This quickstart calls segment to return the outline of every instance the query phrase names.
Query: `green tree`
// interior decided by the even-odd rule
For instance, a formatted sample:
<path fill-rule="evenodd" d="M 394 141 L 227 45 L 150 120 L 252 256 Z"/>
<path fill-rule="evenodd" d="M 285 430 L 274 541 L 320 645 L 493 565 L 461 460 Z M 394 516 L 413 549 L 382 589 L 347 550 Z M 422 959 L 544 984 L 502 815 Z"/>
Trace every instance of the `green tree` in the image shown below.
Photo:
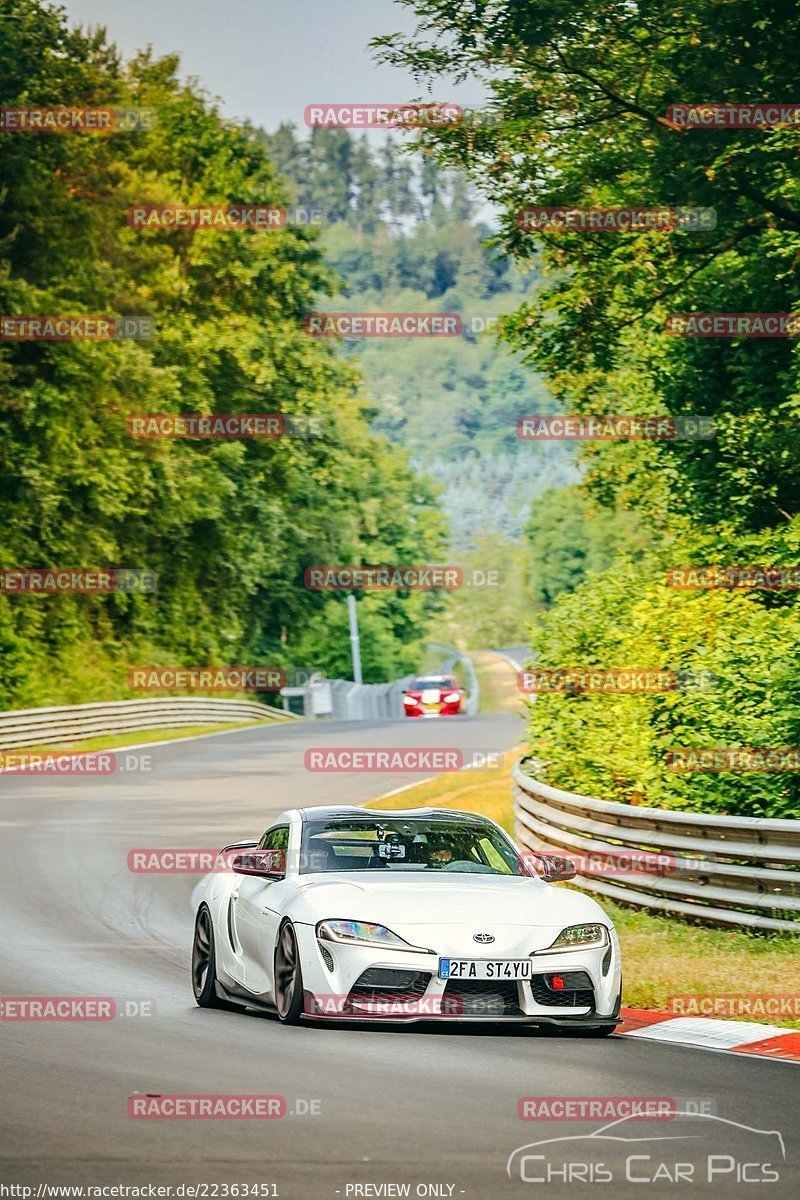
<path fill-rule="evenodd" d="M 789 468 L 800 452 L 796 339 L 680 339 L 663 332 L 669 312 L 724 311 L 794 311 L 800 304 L 800 285 L 793 265 L 800 247 L 800 177 L 794 128 L 697 129 L 667 119 L 671 104 L 785 100 L 794 90 L 799 13 L 773 0 L 685 3 L 662 0 L 646 5 L 617 0 L 599 7 L 593 0 L 538 6 L 522 0 L 455 6 L 447 0 L 403 0 L 420 18 L 416 34 L 377 39 L 381 57 L 424 78 L 476 76 L 486 84 L 494 121 L 424 131 L 422 147 L 470 173 L 503 209 L 501 241 L 512 253 L 541 260 L 547 283 L 507 323 L 507 334 L 546 375 L 564 408 L 578 412 L 699 413 L 717 418 L 718 434 L 712 441 L 597 446 L 588 461 L 600 495 L 620 488 L 661 523 L 667 510 L 714 522 L 733 518 L 740 528 L 760 529 L 800 510 L 800 477 Z M 518 213 L 528 205 L 684 206 L 716 210 L 717 228 L 701 234 L 685 228 L 626 234 L 555 231 L 534 237 L 520 228 Z"/>
<path fill-rule="evenodd" d="M 650 540 L 636 513 L 602 509 L 588 500 L 581 488 L 574 486 L 550 489 L 535 500 L 525 530 L 529 548 L 530 585 L 534 603 L 550 608 L 559 595 L 574 592 L 592 573 L 598 574 L 608 569 L 622 552 L 640 559 L 648 548 Z"/>
<path fill-rule="evenodd" d="M 670 737 L 690 746 L 797 744 L 797 594 L 677 593 L 663 587 L 662 568 L 679 563 L 790 564 L 796 551 L 800 488 L 800 394 L 796 338 L 678 338 L 664 326 L 670 312 L 796 312 L 800 307 L 800 179 L 794 122 L 756 128 L 696 128 L 674 119 L 673 104 L 783 102 L 794 93 L 798 12 L 772 0 L 693 3 L 559 3 L 543 6 L 520 0 L 454 5 L 447 0 L 403 0 L 419 17 L 415 35 L 377 39 L 380 57 L 412 71 L 422 83 L 474 75 L 486 85 L 490 120 L 424 131 L 421 148 L 446 166 L 463 169 L 502 209 L 498 245 L 541 270 L 536 288 L 504 323 L 504 336 L 541 371 L 561 408 L 580 414 L 699 415 L 713 419 L 717 431 L 710 439 L 599 441 L 583 447 L 584 486 L 603 510 L 635 510 L 653 539 L 653 562 L 619 563 L 561 596 L 533 632 L 545 666 L 666 666 L 690 658 L 705 662 L 722 680 L 715 691 L 665 697 L 547 697 L 531 706 L 531 743 L 560 783 L 625 798 L 764 815 L 797 815 L 797 786 L 789 775 L 669 777 L 659 752 Z M 691 208 L 716 215 L 716 225 L 699 231 L 681 219 L 669 231 L 589 232 L 573 229 L 527 231 L 519 216 L 527 206 Z M 534 550 L 566 579 L 579 577 L 581 542 L 572 511 L 534 531 Z"/>
<path fill-rule="evenodd" d="M 433 496 L 400 451 L 369 431 L 356 373 L 330 346 L 305 335 L 302 318 L 334 284 L 314 235 L 296 225 L 269 232 L 132 228 L 125 221 L 130 205 L 145 203 L 285 203 L 289 196 L 254 132 L 224 120 L 207 96 L 180 80 L 178 59 L 141 54 L 125 65 L 100 32 L 69 31 L 62 12 L 29 0 L 14 0 L 0 49 L 0 94 L 3 104 L 116 105 L 154 108 L 158 120 L 153 132 L 93 134 L 10 133 L 0 141 L 0 253 L 0 310 L 12 314 L 133 314 L 154 317 L 159 332 L 151 341 L 4 342 L 0 348 L 0 560 L 6 566 L 119 566 L 147 568 L 158 576 L 158 591 L 149 595 L 0 597 L 1 703 L 8 705 L 120 696 L 128 667 L 137 663 L 294 662 L 302 640 L 305 666 L 326 649 L 325 615 L 338 616 L 339 598 L 306 590 L 303 570 L 314 563 L 411 562 L 441 558 L 444 529 Z M 136 441 L 126 432 L 126 418 L 140 412 L 202 413 L 257 411 L 318 420 L 322 437 L 244 441 Z M 407 604 L 393 596 L 377 616 L 384 655 L 374 656 L 373 672 L 390 671 L 427 622 L 426 598 Z M 350 144 L 327 143 L 338 163 L 337 178 L 346 172 Z M 312 625 L 321 632 L 312 646 L 305 631 Z"/>

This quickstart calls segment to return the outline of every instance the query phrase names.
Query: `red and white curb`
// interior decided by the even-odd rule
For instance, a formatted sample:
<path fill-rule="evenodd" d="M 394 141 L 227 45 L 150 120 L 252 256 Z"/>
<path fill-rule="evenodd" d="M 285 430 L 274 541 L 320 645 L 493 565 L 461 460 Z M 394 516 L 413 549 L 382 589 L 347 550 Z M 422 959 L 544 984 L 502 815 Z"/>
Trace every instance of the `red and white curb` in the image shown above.
<path fill-rule="evenodd" d="M 694 1046 L 698 1048 L 752 1055 L 765 1058 L 800 1062 L 800 1030 L 792 1030 L 759 1023 L 700 1017 L 676 1017 L 666 1013 L 638 1009 L 622 1008 L 621 1014 L 622 1021 L 615 1033 L 632 1037 Z"/>

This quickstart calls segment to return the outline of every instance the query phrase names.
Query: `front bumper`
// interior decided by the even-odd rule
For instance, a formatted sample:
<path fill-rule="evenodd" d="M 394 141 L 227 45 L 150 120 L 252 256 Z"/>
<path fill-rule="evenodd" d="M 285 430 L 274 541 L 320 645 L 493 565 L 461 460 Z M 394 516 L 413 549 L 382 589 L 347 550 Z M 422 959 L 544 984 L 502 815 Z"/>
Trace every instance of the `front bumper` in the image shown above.
<path fill-rule="evenodd" d="M 439 957 L 470 958 L 490 957 L 465 948 L 460 938 L 431 948 L 436 952 L 396 951 L 328 942 L 318 943 L 313 926 L 296 927 L 301 954 L 306 1003 L 305 1014 L 309 1019 L 379 1021 L 407 1023 L 418 1021 L 447 1021 L 552 1024 L 589 1028 L 618 1022 L 621 981 L 619 946 L 614 932 L 609 947 L 533 956 L 534 976 L 585 974 L 590 988 L 570 994 L 569 1001 L 587 999 L 588 1003 L 565 1003 L 541 983 L 534 987 L 530 981 L 510 982 L 446 980 L 438 979 Z M 496 953 L 498 958 L 527 958 L 531 951 L 505 947 Z M 385 986 L 385 971 L 393 974 L 396 985 Z M 540 1002 L 546 991 L 548 1003 Z"/>
<path fill-rule="evenodd" d="M 461 711 L 461 702 L 453 704 L 430 706 L 404 706 L 405 715 L 409 717 L 426 718 L 435 718 L 458 715 Z"/>

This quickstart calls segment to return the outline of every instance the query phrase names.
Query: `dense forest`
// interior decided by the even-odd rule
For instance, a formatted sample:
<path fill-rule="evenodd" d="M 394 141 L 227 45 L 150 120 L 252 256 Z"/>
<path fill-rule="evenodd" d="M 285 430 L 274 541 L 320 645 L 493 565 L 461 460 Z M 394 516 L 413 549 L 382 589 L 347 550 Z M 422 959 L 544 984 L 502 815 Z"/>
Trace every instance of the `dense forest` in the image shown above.
<path fill-rule="evenodd" d="M 701 441 L 597 441 L 581 451 L 586 487 L 598 508 L 633 512 L 645 556 L 622 554 L 611 568 L 592 576 L 533 622 L 541 666 L 706 669 L 717 686 L 648 696 L 547 695 L 530 706 L 530 744 L 560 782 L 605 797 L 773 816 L 800 816 L 800 781 L 789 771 L 674 773 L 667 765 L 673 747 L 795 747 L 800 745 L 800 615 L 796 590 L 740 588 L 677 590 L 669 586 L 667 570 L 680 564 L 796 567 L 800 548 L 800 357 L 795 337 L 676 337 L 670 330 L 670 313 L 796 313 L 800 305 L 800 174 L 794 123 L 685 123 L 669 118 L 671 106 L 785 101 L 795 92 L 797 17 L 778 4 L 762 4 L 757 22 L 745 0 L 683 4 L 657 0 L 645 9 L 614 0 L 600 8 L 583 0 L 553 7 L 514 0 L 458 6 L 446 0 L 400 0 L 418 19 L 412 36 L 390 35 L 374 42 L 380 59 L 411 71 L 423 87 L 469 76 L 486 87 L 488 119 L 423 131 L 421 151 L 469 175 L 477 191 L 501 207 L 501 244 L 522 266 L 535 265 L 543 283 L 504 319 L 504 337 L 543 375 L 553 396 L 569 412 L 713 417 L 717 436 Z M 716 212 L 716 228 L 585 232 L 577 228 L 528 233 L 518 218 L 521 209 L 529 206 L 687 206 Z"/>
<path fill-rule="evenodd" d="M 330 345 L 303 333 L 302 316 L 336 285 L 313 232 L 291 224 L 272 231 L 133 229 L 125 221 L 129 205 L 183 202 L 280 204 L 290 197 L 256 133 L 223 120 L 214 104 L 192 84 L 181 82 L 177 57 L 157 60 L 145 53 L 126 64 L 101 33 L 68 29 L 63 13 L 30 0 L 19 0 L 1 32 L 0 83 L 3 104 L 139 107 L 155 111 L 154 129 L 104 133 L 5 132 L 0 140 L 0 311 L 5 314 L 134 315 L 154 319 L 158 335 L 150 339 L 99 341 L 3 341 L 0 345 L 0 561 L 4 567 L 144 568 L 158 577 L 155 593 L 41 596 L 0 594 L 0 704 L 18 706 L 121 697 L 131 665 L 273 664 L 320 667 L 340 676 L 350 671 L 344 599 L 304 589 L 303 571 L 310 562 L 442 562 L 446 557 L 445 523 L 431 487 L 410 465 L 407 454 L 373 429 L 356 371 Z M 365 678 L 386 680 L 414 668 L 429 620 L 442 601 L 430 592 L 365 596 L 361 611 Z M 126 417 L 141 412 L 178 413 L 273 412 L 318 418 L 323 437 L 262 440 L 133 440 L 126 432 Z"/>
<path fill-rule="evenodd" d="M 0 140 L 0 290 L 4 314 L 142 315 L 155 324 L 156 337 L 135 341 L 0 342 L 2 446 L 0 560 L 5 568 L 99 566 L 144 569 L 158 578 L 154 594 L 0 596 L 0 704 L 18 706 L 124 696 L 131 665 L 264 663 L 347 676 L 351 670 L 344 598 L 308 592 L 301 581 L 309 562 L 436 562 L 457 555 L 465 565 L 507 565 L 503 595 L 371 594 L 360 600 L 363 670 L 368 681 L 392 679 L 418 666 L 424 639 L 447 630 L 458 642 L 482 645 L 523 637 L 530 598 L 549 603 L 530 578 L 526 533 L 534 498 L 577 478 L 573 454 L 562 444 L 520 445 L 514 429 L 519 414 L 557 408 L 540 378 L 513 349 L 498 346 L 492 324 L 527 293 L 537 274 L 492 247 L 464 172 L 403 154 L 397 142 L 357 138 L 342 130 L 316 130 L 303 140 L 287 125 L 272 133 L 227 121 L 195 82 L 182 81 L 178 57 L 123 60 L 101 31 L 70 30 L 61 11 L 33 0 L 17 0 L 0 48 L 1 102 L 142 108 L 153 114 L 142 128 L 98 134 L 15 130 Z M 465 316 L 466 334 L 451 345 L 420 338 L 334 344 L 306 337 L 301 319 L 312 308 L 455 311 Z M 322 437 L 236 441 L 132 439 L 125 424 L 135 413 L 266 412 L 316 419 Z M 264 232 L 131 227 L 125 217 L 130 206 L 175 203 L 283 203 L 289 215 L 285 227 Z M 582 563 L 575 559 L 572 583 L 582 577 Z"/>

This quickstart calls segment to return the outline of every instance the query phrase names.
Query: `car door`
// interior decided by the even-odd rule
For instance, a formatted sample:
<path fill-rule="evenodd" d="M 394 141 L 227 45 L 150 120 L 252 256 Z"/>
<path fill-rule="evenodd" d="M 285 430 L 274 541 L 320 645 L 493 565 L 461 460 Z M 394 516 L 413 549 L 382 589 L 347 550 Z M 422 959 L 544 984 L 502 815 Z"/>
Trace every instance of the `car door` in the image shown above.
<path fill-rule="evenodd" d="M 247 989 L 255 994 L 263 995 L 271 991 L 272 969 L 272 955 L 276 937 L 279 917 L 269 900 L 274 889 L 284 890 L 284 881 L 257 876 L 241 876 L 232 901 L 233 921 L 236 937 L 241 948 L 244 971 L 244 982 Z M 268 830 L 259 844 L 258 850 L 275 850 L 287 852 L 289 840 L 289 825 L 279 825 Z"/>

